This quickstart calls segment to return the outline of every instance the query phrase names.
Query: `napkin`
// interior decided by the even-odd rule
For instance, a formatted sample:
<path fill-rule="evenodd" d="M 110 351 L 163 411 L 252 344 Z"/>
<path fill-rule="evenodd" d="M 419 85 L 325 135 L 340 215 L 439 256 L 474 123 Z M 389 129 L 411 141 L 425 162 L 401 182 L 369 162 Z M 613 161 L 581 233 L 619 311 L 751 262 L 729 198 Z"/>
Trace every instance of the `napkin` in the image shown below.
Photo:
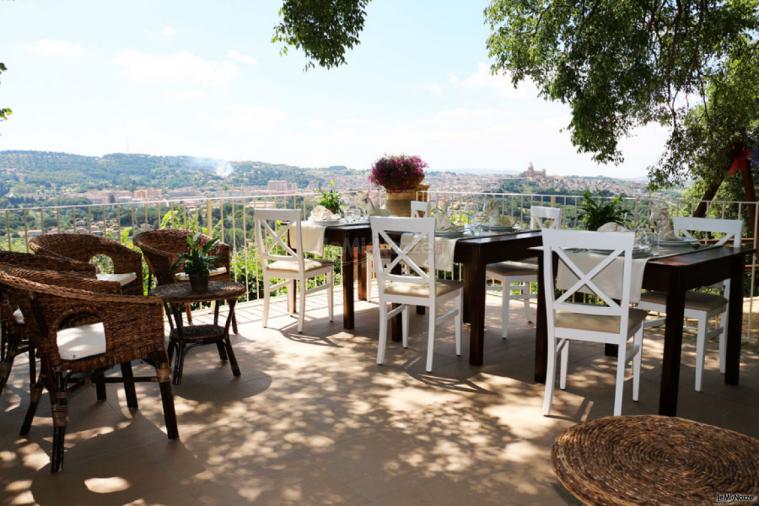
<path fill-rule="evenodd" d="M 669 240 L 674 240 L 678 238 L 673 229 L 669 214 L 669 210 L 665 203 L 659 203 L 652 207 L 650 221 L 658 232 L 660 239 Z"/>
<path fill-rule="evenodd" d="M 622 225 L 615 222 L 608 222 L 597 229 L 597 231 L 602 232 L 628 232 L 628 229 Z"/>
<path fill-rule="evenodd" d="M 436 230 L 441 231 L 448 231 L 458 229 L 459 227 L 452 223 L 445 209 L 435 208 L 430 211 L 430 215 L 435 218 L 435 226 Z"/>
<path fill-rule="evenodd" d="M 364 211 L 367 216 L 389 216 L 389 211 L 381 208 L 375 205 L 370 196 L 368 192 L 361 192 L 357 194 L 357 206 Z"/>
<path fill-rule="evenodd" d="M 501 207 L 495 199 L 487 200 L 483 207 L 483 213 L 489 226 L 505 226 L 509 227 L 514 225 L 514 218 L 510 216 L 501 215 Z"/>
<path fill-rule="evenodd" d="M 319 206 L 314 207 L 310 214 L 309 219 L 311 221 L 328 221 L 337 220 L 341 218 L 338 214 L 334 214 L 328 209 L 321 205 L 317 205 Z"/>

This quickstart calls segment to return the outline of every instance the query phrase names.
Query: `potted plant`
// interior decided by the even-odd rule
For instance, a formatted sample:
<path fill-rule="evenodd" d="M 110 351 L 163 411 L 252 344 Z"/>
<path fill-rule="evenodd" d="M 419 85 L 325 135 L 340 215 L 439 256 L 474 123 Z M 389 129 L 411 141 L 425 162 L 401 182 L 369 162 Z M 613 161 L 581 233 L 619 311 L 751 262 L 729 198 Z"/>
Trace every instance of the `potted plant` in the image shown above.
<path fill-rule="evenodd" d="M 582 213 L 582 221 L 586 229 L 592 231 L 596 231 L 603 225 L 607 223 L 615 223 L 623 225 L 624 221 L 624 212 L 622 208 L 622 201 L 620 197 L 616 196 L 604 204 L 596 202 L 591 196 L 590 191 L 585 191 L 583 195 L 583 200 L 580 206 Z"/>
<path fill-rule="evenodd" d="M 187 251 L 179 254 L 173 268 L 175 272 L 181 268 L 189 278 L 191 289 L 194 293 L 201 293 L 208 290 L 209 273 L 216 265 L 218 257 L 211 254 L 219 241 L 215 237 L 204 242 L 202 234 L 198 233 L 192 235 L 188 235 L 187 240 L 188 247 Z"/>
<path fill-rule="evenodd" d="M 410 216 L 410 202 L 416 199 L 416 195 L 425 176 L 424 168 L 428 166 L 420 157 L 403 155 L 386 155 L 376 161 L 372 167 L 369 179 L 371 183 L 384 187 L 387 193 L 387 208 L 390 213 L 397 216 Z"/>
<path fill-rule="evenodd" d="M 338 214 L 342 203 L 341 196 L 334 188 L 335 185 L 334 180 L 330 180 L 330 185 L 328 190 L 322 190 L 320 187 L 317 191 L 318 195 L 316 201 L 317 206 L 321 205 L 334 214 Z"/>

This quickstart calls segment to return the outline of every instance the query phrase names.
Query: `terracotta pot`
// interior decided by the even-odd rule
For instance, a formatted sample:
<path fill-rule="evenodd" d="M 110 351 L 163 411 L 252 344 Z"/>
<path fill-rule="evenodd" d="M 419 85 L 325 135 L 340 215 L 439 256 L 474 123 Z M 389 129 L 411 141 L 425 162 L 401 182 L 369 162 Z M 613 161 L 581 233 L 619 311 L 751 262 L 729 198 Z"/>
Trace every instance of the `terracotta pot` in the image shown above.
<path fill-rule="evenodd" d="M 401 217 L 410 217 L 410 202 L 416 200 L 417 200 L 417 192 L 422 191 L 427 191 L 429 188 L 429 184 L 421 183 L 417 188 L 409 190 L 386 190 L 387 194 L 386 208 L 390 213 L 391 215 Z M 421 198 L 427 198 L 426 194 Z"/>
<path fill-rule="evenodd" d="M 208 272 L 201 274 L 190 274 L 189 279 L 191 287 L 191 291 L 194 293 L 203 293 L 208 291 L 209 279 L 209 273 Z"/>

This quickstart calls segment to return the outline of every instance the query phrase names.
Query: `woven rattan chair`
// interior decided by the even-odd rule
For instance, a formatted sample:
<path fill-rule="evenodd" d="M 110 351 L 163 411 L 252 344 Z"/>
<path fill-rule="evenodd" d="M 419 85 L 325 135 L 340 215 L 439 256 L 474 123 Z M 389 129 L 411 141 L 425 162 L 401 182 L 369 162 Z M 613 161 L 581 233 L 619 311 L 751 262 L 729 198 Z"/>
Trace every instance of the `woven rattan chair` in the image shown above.
<path fill-rule="evenodd" d="M 70 275 L 45 271 L 24 270 L 5 265 L 0 267 L 0 292 L 6 304 L 20 309 L 25 322 L 27 335 L 38 350 L 41 366 L 40 378 L 34 385 L 28 410 L 21 431 L 22 436 L 29 431 L 43 388 L 48 390 L 51 399 L 54 429 L 51 468 L 52 473 L 62 470 L 64 457 L 64 441 L 68 416 L 67 393 L 72 382 L 81 383 L 81 378 L 94 377 L 103 394 L 105 383 L 122 382 L 132 388 L 126 390 L 128 403 L 136 407 L 136 397 L 130 402 L 129 398 L 134 395 L 134 381 L 159 382 L 162 399 L 167 433 L 170 439 L 176 439 L 178 435 L 170 378 L 169 362 L 164 339 L 163 306 L 161 300 L 154 297 L 133 296 L 116 293 L 120 287 L 116 282 L 98 282 L 96 291 L 68 287 L 61 284 L 77 282 Z M 156 368 L 155 376 L 134 378 L 130 364 L 132 360 L 144 360 Z M 121 363 L 123 377 L 104 377 L 105 371 Z M 78 324 L 79 318 L 91 319 L 97 317 L 98 323 Z"/>
<path fill-rule="evenodd" d="M 115 281 L 121 284 L 123 294 L 136 295 L 143 295 L 142 276 L 142 263 L 140 254 L 115 241 L 87 234 L 60 233 L 42 235 L 29 240 L 29 248 L 37 254 L 73 260 L 84 263 L 89 263 L 94 256 L 105 256 L 110 258 L 113 264 L 113 274 L 97 274 L 98 278 L 105 281 Z"/>
<path fill-rule="evenodd" d="M 21 354 L 28 353 L 29 357 L 30 384 L 34 382 L 36 377 L 36 363 L 33 345 L 29 342 L 21 313 L 18 308 L 12 308 L 0 300 L 0 321 L 2 325 L 0 329 L 0 392 L 1 394 L 9 377 L 15 358 Z M 8 264 L 16 267 L 40 270 L 47 270 L 67 272 L 77 275 L 81 278 L 95 278 L 95 269 L 94 265 L 57 258 L 18 252 L 0 251 L 0 264 Z"/>
<path fill-rule="evenodd" d="M 183 273 L 177 273 L 173 268 L 180 253 L 186 252 L 188 248 L 187 239 L 192 232 L 188 230 L 170 229 L 161 229 L 139 233 L 134 239 L 134 244 L 141 249 L 149 269 L 150 276 L 155 278 L 158 286 L 179 281 L 188 281 Z M 216 268 L 210 272 L 211 280 L 215 277 L 226 277 L 231 279 L 230 258 L 230 249 L 228 245 L 223 243 L 219 243 L 211 254 L 218 258 Z M 237 319 L 233 316 L 232 324 L 234 333 L 238 334 Z M 192 318 L 189 305 L 186 306 L 188 321 L 192 323 Z M 204 240 L 210 240 L 210 237 L 203 235 Z"/>

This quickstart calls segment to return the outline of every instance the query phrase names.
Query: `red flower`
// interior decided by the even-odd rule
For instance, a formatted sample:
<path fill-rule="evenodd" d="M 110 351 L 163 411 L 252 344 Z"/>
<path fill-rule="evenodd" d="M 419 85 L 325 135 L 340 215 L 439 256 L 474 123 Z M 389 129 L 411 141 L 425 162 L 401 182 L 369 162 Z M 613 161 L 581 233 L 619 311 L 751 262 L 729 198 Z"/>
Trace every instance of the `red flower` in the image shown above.
<path fill-rule="evenodd" d="M 371 173 L 369 179 L 371 183 L 381 186 L 388 190 L 395 191 L 416 189 L 423 180 L 425 176 L 424 168 L 428 166 L 419 156 L 396 155 L 385 156 L 376 161 L 372 167 Z"/>

